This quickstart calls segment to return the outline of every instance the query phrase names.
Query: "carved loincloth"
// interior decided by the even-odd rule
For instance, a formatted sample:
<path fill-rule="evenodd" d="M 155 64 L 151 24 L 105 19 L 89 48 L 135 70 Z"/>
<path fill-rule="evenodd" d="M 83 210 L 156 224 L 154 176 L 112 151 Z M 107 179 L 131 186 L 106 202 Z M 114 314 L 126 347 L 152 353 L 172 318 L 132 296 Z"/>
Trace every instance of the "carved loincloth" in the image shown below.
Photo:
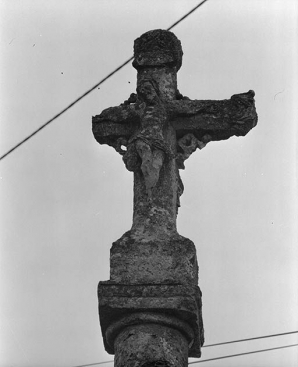
<path fill-rule="evenodd" d="M 150 145 L 151 150 L 156 149 L 163 151 L 168 159 L 171 159 L 175 158 L 175 154 L 172 151 L 167 143 L 163 140 L 159 138 L 149 137 L 147 135 L 140 133 L 138 133 L 129 139 L 128 144 L 129 145 L 133 144 L 135 141 L 140 140 L 147 144 L 149 147 Z"/>

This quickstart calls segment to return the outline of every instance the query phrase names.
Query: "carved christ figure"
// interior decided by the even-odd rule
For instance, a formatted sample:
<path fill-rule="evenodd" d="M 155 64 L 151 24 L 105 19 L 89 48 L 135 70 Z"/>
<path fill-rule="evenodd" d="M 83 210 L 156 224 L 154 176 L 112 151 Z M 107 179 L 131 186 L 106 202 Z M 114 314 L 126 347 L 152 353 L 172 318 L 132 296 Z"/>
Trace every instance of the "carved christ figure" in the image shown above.
<path fill-rule="evenodd" d="M 146 189 L 149 201 L 152 201 L 152 188 L 156 186 L 159 178 L 159 173 L 165 158 L 173 157 L 169 147 L 164 139 L 163 132 L 166 126 L 167 118 L 167 112 L 159 97 L 159 92 L 158 87 L 154 81 L 150 80 L 144 80 L 137 90 L 139 98 L 139 102 L 140 126 L 128 141 L 127 146 L 127 151 L 123 158 L 123 160 L 128 170 L 133 172 L 140 168 L 142 172 L 144 177 Z M 138 157 L 142 160 L 139 168 Z"/>
<path fill-rule="evenodd" d="M 123 156 L 123 160 L 128 170 L 134 172 L 134 210 L 132 231 L 139 233 L 151 232 L 157 233 L 159 227 L 163 229 L 159 232 L 165 234 L 165 227 L 169 234 L 176 232 L 176 221 L 177 209 L 180 204 L 179 198 L 183 191 L 183 186 L 179 173 L 179 169 L 184 169 L 184 162 L 197 148 L 201 149 L 209 142 L 227 139 L 232 136 L 244 136 L 256 125 L 257 121 L 253 91 L 234 95 L 228 100 L 217 101 L 207 100 L 192 100 L 180 94 L 177 87 L 177 72 L 181 66 L 183 53 L 180 42 L 173 33 L 161 30 L 154 30 L 144 34 L 135 41 L 133 66 L 137 69 L 137 94 L 132 94 L 129 99 L 119 106 L 106 109 L 100 115 L 93 118 L 93 132 L 96 139 L 100 144 L 107 144 L 113 147 Z"/>

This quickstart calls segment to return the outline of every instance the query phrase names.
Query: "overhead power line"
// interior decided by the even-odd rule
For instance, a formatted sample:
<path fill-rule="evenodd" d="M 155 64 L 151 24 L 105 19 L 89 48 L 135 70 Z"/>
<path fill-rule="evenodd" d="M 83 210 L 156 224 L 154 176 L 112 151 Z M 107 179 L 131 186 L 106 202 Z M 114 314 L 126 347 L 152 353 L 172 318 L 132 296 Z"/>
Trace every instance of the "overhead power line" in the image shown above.
<path fill-rule="evenodd" d="M 224 356 L 208 359 L 195 361 L 193 362 L 188 363 L 188 365 L 193 364 L 201 363 L 206 362 L 223 359 L 241 356 L 245 355 L 254 354 L 258 353 L 271 351 L 275 350 L 288 348 L 296 346 L 298 346 L 298 344 L 291 344 L 293 345 L 289 345 L 271 348 L 265 349 L 242 353 Z"/>
<path fill-rule="evenodd" d="M 171 30 L 173 28 L 186 18 L 192 13 L 196 10 L 208 0 L 205 0 L 201 2 L 186 14 L 181 18 L 177 21 L 171 26 L 168 29 L 167 27 L 167 31 Z"/>
<path fill-rule="evenodd" d="M 258 350 L 242 353 L 224 356 L 207 359 L 195 361 L 188 363 L 188 365 L 206 362 L 218 360 L 223 359 L 236 357 L 253 354 L 265 352 L 269 352 L 270 351 L 283 349 L 298 346 L 298 342 L 297 344 L 295 344 L 283 346 Z M 114 361 L 112 360 L 108 361 L 89 364 L 79 365 L 73 367 L 87 367 L 104 364 L 111 363 Z"/>
<path fill-rule="evenodd" d="M 298 333 L 298 331 L 290 331 L 292 332 L 288 332 L 273 334 L 268 335 L 249 338 L 245 339 L 241 339 L 232 341 L 222 342 L 213 344 L 205 345 L 202 348 L 218 346 L 222 345 L 235 343 L 254 340 L 268 338 L 287 335 L 292 334 Z M 196 361 L 194 362 L 190 362 L 189 364 L 197 363 L 201 363 L 201 362 L 232 357 L 237 356 L 248 354 L 263 352 L 272 350 L 277 349 L 281 349 L 290 347 L 297 346 L 298 344 L 294 344 L 292 345 L 284 346 L 262 350 L 250 352 L 239 354 L 229 356 L 225 356 L 212 359 Z M 110 361 L 105 361 L 94 363 L 75 366 L 72 367 L 86 367 L 98 365 L 103 364 L 111 363 L 114 361 L 112 360 L 108 360 Z"/>
<path fill-rule="evenodd" d="M 0 157 L 0 161 L 1 160 L 11 153 L 16 149 L 27 141 L 39 132 L 56 119 L 81 100 L 95 89 L 114 74 L 121 69 L 133 59 L 133 57 L 132 57 L 122 64 L 112 72 L 109 74 L 99 82 L 70 104 L 60 112 L 53 117 L 28 136 L 21 141 L 7 152 L 3 155 Z"/>
<path fill-rule="evenodd" d="M 254 340 L 268 338 L 280 336 L 292 334 L 298 333 L 298 331 L 291 331 L 293 332 L 288 332 L 276 334 L 274 334 L 263 336 L 249 338 L 236 340 L 232 341 L 230 341 L 218 343 L 206 345 L 202 346 L 204 347 L 210 347 L 223 345 L 228 344 L 236 343 L 241 342 Z"/>
<path fill-rule="evenodd" d="M 104 364 L 111 363 L 115 361 L 113 360 L 108 360 L 110 361 L 106 361 L 95 363 L 87 364 L 75 366 L 71 366 L 74 367 L 87 367 L 99 365 Z"/>
<path fill-rule="evenodd" d="M 133 56 L 132 56 L 104 78 L 70 104 L 60 112 L 53 117 L 28 136 L 21 141 L 12 148 L 10 150 L 0 157 L 0 161 L 1 160 L 7 156 L 35 135 L 60 116 L 72 107 L 89 94 L 113 75 L 120 70 L 132 60 L 133 60 Z M 166 29 L 169 31 L 185 19 L 207 1 L 208 0 L 205 0 L 201 2 L 186 14 L 168 28 Z"/>

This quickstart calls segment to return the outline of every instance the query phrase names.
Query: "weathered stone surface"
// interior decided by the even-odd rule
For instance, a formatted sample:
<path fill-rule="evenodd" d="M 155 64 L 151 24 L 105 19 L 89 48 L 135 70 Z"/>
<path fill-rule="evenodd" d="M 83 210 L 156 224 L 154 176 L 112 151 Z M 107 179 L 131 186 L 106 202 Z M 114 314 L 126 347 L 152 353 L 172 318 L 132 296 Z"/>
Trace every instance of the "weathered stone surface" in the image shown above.
<path fill-rule="evenodd" d="M 213 100 L 177 100 L 165 102 L 165 107 L 171 124 L 176 132 L 177 139 L 190 132 L 195 133 L 199 140 L 206 134 L 210 135 L 210 141 L 224 140 L 234 136 L 245 136 L 257 123 L 257 115 L 255 109 L 253 90 L 248 92 L 234 95 L 228 100 L 217 101 Z M 95 139 L 101 144 L 107 144 L 114 147 L 119 137 L 124 137 L 127 139 L 137 130 L 141 127 L 142 108 L 140 99 L 136 103 L 109 108 L 105 110 L 99 115 L 93 117 L 93 131 Z M 121 154 L 125 154 L 125 149 Z"/>
<path fill-rule="evenodd" d="M 172 32 L 157 29 L 157 30 L 148 31 L 135 40 L 134 45 L 134 57 L 133 66 L 139 71 L 145 67 L 163 67 L 167 66 L 174 68 L 178 71 L 182 64 L 182 59 L 183 53 L 181 43 Z"/>
<path fill-rule="evenodd" d="M 228 100 L 218 101 L 176 100 L 157 98 L 157 103 L 145 103 L 140 98 L 133 104 L 110 108 L 102 112 L 102 114 L 93 118 L 93 132 L 96 139 L 100 144 L 107 144 L 114 147 L 122 156 L 127 168 L 136 173 L 135 180 L 139 171 L 143 179 L 139 180 L 137 187 L 141 186 L 143 181 L 146 189 L 145 202 L 149 190 L 152 197 L 158 197 L 151 192 L 156 187 L 161 194 L 168 192 L 176 203 L 168 201 L 164 208 L 174 207 L 175 217 L 177 213 L 176 209 L 179 205 L 179 186 L 171 187 L 170 191 L 160 188 L 164 183 L 167 187 L 172 183 L 181 181 L 177 169 L 184 169 L 184 160 L 188 158 L 190 154 L 185 153 L 188 147 L 180 143 L 192 134 L 193 138 L 192 146 L 194 152 L 197 148 L 202 149 L 208 142 L 228 139 L 233 136 L 245 136 L 257 123 L 257 116 L 254 103 L 254 91 L 235 95 Z M 176 79 L 164 94 L 177 94 Z M 159 179 L 162 167 L 167 171 L 167 180 Z M 167 74 L 165 70 L 158 68 L 158 74 Z M 142 152 L 141 141 L 149 153 Z M 154 78 L 154 72 L 150 77 L 154 79 L 162 79 L 162 77 Z M 154 164 L 161 167 L 153 169 Z M 160 157 L 154 157 L 159 151 Z M 144 77 L 145 85 L 149 83 Z M 165 196 L 159 195 L 159 200 Z"/>
<path fill-rule="evenodd" d="M 183 53 L 180 42 L 172 32 L 155 30 L 146 33 L 135 41 L 133 66 L 137 69 L 137 89 L 122 105 L 106 109 L 92 120 L 94 137 L 99 143 L 111 145 L 123 158 L 126 168 L 134 174 L 134 192 L 133 221 L 131 229 L 112 245 L 110 264 L 110 281 L 99 283 L 98 292 L 100 321 L 106 350 L 115 355 L 116 366 L 144 366 L 187 366 L 187 356 L 200 357 L 204 338 L 202 314 L 201 292 L 198 286 L 198 267 L 194 243 L 177 233 L 176 219 L 184 187 L 179 174 L 179 169 L 185 169 L 184 163 L 193 152 L 204 147 L 209 142 L 227 139 L 232 136 L 244 136 L 256 125 L 257 121 L 253 91 L 234 95 L 228 100 L 217 101 L 205 100 L 192 100 L 182 96 L 177 87 L 177 72 L 181 66 Z"/>
<path fill-rule="evenodd" d="M 118 241 L 114 242 L 111 249 L 110 264 L 110 280 L 119 283 L 141 284 L 166 283 L 184 283 L 190 285 L 197 285 L 198 281 L 198 267 L 196 255 L 196 249 L 192 241 L 179 235 L 160 238 L 151 236 L 142 238 L 134 236 L 131 230 L 122 236 Z"/>
<path fill-rule="evenodd" d="M 120 332 L 115 341 L 115 367 L 140 367 L 187 367 L 188 363 L 188 343 L 185 337 L 176 329 L 158 324 L 151 323 L 153 324 L 141 324 L 129 327 Z"/>

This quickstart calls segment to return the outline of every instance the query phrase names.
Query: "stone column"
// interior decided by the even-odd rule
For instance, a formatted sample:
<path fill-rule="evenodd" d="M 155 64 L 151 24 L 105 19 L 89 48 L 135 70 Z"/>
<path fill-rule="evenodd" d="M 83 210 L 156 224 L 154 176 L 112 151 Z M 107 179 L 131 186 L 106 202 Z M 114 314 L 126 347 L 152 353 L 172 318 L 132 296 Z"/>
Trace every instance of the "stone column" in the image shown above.
<path fill-rule="evenodd" d="M 172 366 L 179 367 L 186 367 L 188 364 L 188 342 L 186 337 L 178 330 L 170 327 L 152 323 L 153 324 L 141 324 L 128 327 L 119 333 L 115 341 L 115 367 L 125 367 L 129 366 L 134 367 L 168 367 Z"/>

